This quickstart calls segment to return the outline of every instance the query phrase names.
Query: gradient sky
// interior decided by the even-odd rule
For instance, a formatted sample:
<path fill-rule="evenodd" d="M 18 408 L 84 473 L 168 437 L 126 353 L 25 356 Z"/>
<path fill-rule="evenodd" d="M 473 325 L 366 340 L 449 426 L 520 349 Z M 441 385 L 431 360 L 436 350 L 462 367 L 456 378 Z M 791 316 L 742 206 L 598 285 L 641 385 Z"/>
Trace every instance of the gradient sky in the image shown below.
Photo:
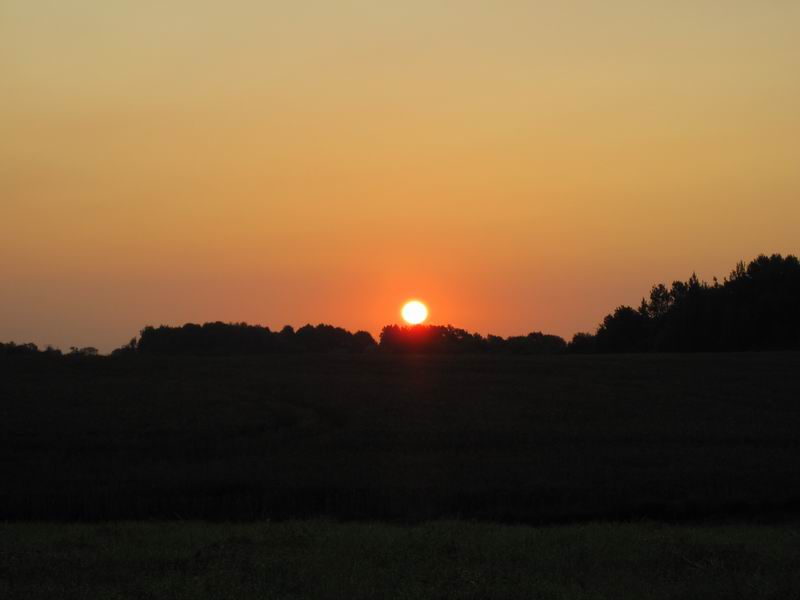
<path fill-rule="evenodd" d="M 0 4 L 0 340 L 110 349 L 130 340 L 142 326 L 214 320 L 254 322 L 272 327 L 322 322 L 378 333 L 382 325 L 398 321 L 400 304 L 410 296 L 427 301 L 434 322 L 505 335 L 541 330 L 566 336 L 591 329 L 619 303 L 636 304 L 655 282 L 727 275 L 736 262 L 763 253 L 800 253 L 800 5 L 796 0 L 588 1 L 354 1 L 240 2 L 81 0 L 3 0 Z"/>

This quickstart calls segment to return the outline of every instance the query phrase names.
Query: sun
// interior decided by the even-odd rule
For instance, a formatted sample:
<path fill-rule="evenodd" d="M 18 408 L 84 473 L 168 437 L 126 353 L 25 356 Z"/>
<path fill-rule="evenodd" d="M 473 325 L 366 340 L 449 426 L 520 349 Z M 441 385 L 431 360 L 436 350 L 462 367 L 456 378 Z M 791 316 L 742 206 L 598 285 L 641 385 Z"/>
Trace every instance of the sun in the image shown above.
<path fill-rule="evenodd" d="M 428 310 L 425 304 L 417 300 L 412 300 L 405 303 L 402 308 L 401 313 L 404 320 L 408 323 L 414 325 L 420 324 L 426 320 L 428 316 Z"/>

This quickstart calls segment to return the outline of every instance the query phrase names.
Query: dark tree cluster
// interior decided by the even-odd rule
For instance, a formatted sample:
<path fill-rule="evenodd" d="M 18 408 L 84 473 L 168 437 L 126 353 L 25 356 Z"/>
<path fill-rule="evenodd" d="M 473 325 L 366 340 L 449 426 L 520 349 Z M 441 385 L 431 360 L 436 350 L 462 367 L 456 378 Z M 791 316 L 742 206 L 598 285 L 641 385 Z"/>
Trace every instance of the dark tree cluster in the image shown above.
<path fill-rule="evenodd" d="M 61 350 L 48 345 L 45 349 L 41 350 L 35 343 L 29 343 L 17 344 L 13 342 L 0 343 L 0 356 L 36 356 L 61 357 L 65 355 Z M 69 352 L 65 356 L 75 357 L 97 356 L 99 353 L 97 349 L 93 347 L 71 347 Z"/>
<path fill-rule="evenodd" d="M 308 352 L 363 352 L 376 348 L 376 343 L 369 333 L 362 331 L 352 333 L 344 329 L 325 324 L 307 325 L 295 330 L 289 325 L 276 333 L 269 328 L 241 323 L 235 324 L 215 322 L 201 325 L 189 324 L 179 327 L 147 327 L 141 331 L 140 338 L 117 350 L 118 353 L 161 354 L 222 355 Z"/>
<path fill-rule="evenodd" d="M 390 325 L 382 329 L 379 346 L 382 351 L 394 353 L 442 353 L 446 354 L 467 353 L 546 354 L 553 354 L 565 352 L 567 345 L 561 337 L 534 332 L 527 335 L 504 338 L 494 335 L 484 336 L 451 326 L 422 325 L 408 326 Z"/>
<path fill-rule="evenodd" d="M 761 255 L 747 265 L 740 263 L 722 283 L 716 280 L 710 284 L 699 280 L 694 273 L 686 282 L 676 281 L 670 287 L 660 284 L 653 287 L 648 300 L 644 298 L 638 310 L 626 305 L 619 307 L 611 314 L 606 316 L 594 335 L 583 333 L 575 335 L 569 347 L 571 352 L 667 352 L 781 350 L 800 349 L 800 264 L 796 256 Z"/>
<path fill-rule="evenodd" d="M 33 343 L 29 343 L 17 344 L 13 342 L 6 343 L 0 343 L 0 356 L 38 355 L 40 352 L 38 346 Z M 58 350 L 52 350 L 59 355 L 62 353 Z"/>

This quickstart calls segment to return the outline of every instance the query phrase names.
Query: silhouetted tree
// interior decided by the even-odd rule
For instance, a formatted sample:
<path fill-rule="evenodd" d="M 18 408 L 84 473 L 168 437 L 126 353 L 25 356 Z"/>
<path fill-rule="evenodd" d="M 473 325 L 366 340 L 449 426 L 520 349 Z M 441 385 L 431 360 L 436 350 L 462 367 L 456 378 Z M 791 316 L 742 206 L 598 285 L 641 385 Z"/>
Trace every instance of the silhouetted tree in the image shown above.
<path fill-rule="evenodd" d="M 380 350 L 397 353 L 481 353 L 548 354 L 564 352 L 567 344 L 561 337 L 534 332 L 524 336 L 512 337 L 507 339 L 494 335 L 484 338 L 479 334 L 451 326 L 423 325 L 407 326 L 391 325 L 383 328 L 380 337 Z"/>
<path fill-rule="evenodd" d="M 639 352 L 647 349 L 648 338 L 647 323 L 647 316 L 629 306 L 619 306 L 612 315 L 607 315 L 598 329 L 595 337 L 596 347 L 599 352 Z"/>
<path fill-rule="evenodd" d="M 9 342 L 7 343 L 0 343 L 0 355 L 14 356 L 29 355 L 29 356 L 38 354 L 39 350 L 37 345 L 33 343 L 29 343 L 17 344 L 13 342 Z"/>
<path fill-rule="evenodd" d="M 516 354 L 557 354 L 562 353 L 566 350 L 567 344 L 564 339 L 558 336 L 547 334 L 540 332 L 533 332 L 525 336 L 518 336 L 510 337 L 505 340 L 506 349 L 510 352 Z"/>
<path fill-rule="evenodd" d="M 596 338 L 592 333 L 580 332 L 575 334 L 568 346 L 568 352 L 579 354 L 593 353 L 597 351 Z"/>
<path fill-rule="evenodd" d="M 115 349 L 111 352 L 111 356 L 119 357 L 122 356 L 131 356 L 136 354 L 137 348 L 137 338 L 132 338 L 128 343 L 120 347 Z"/>
<path fill-rule="evenodd" d="M 694 274 L 685 282 L 675 280 L 669 289 L 662 283 L 651 288 L 649 300 L 644 298 L 638 312 L 628 307 L 620 307 L 599 326 L 596 337 L 596 350 L 602 352 L 658 351 L 719 351 L 800 348 L 800 264 L 796 256 L 762 255 L 746 265 L 740 262 L 722 283 L 715 280 L 710 284 L 703 282 Z M 573 345 L 583 344 L 584 340 L 573 339 L 571 350 Z"/>
<path fill-rule="evenodd" d="M 461 353 L 480 352 L 486 349 L 486 343 L 479 334 L 472 334 L 462 329 L 455 328 L 451 326 L 422 325 L 406 326 L 391 325 L 384 327 L 380 335 L 380 347 L 383 351 L 405 353 Z"/>
<path fill-rule="evenodd" d="M 377 345 L 374 340 L 367 332 L 352 333 L 341 328 L 322 324 L 316 326 L 306 325 L 296 331 L 288 325 L 279 332 L 271 332 L 269 328 L 241 323 L 230 324 L 215 322 L 202 325 L 190 324 L 179 327 L 145 327 L 141 332 L 136 351 L 143 354 L 179 354 L 212 355 L 261 354 L 281 352 L 362 352 Z"/>
<path fill-rule="evenodd" d="M 69 355 L 75 357 L 79 357 L 96 356 L 100 353 L 97 348 L 89 346 L 90 347 L 79 347 L 72 346 L 70 349 Z"/>
<path fill-rule="evenodd" d="M 377 348 L 376 342 L 371 334 L 363 330 L 359 330 L 352 336 L 351 343 L 351 350 L 358 352 L 362 352 L 374 350 Z"/>

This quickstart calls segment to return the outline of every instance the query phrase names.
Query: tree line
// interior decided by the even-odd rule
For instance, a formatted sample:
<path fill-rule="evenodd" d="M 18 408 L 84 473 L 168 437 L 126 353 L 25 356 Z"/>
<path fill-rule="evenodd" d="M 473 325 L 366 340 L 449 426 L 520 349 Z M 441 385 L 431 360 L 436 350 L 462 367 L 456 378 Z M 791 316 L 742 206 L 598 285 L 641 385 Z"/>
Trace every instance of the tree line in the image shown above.
<path fill-rule="evenodd" d="M 676 281 L 669 287 L 663 284 L 653 286 L 648 298 L 643 298 L 639 307 L 621 306 L 605 317 L 595 334 L 576 334 L 570 344 L 570 350 L 576 352 L 654 352 L 735 351 L 800 349 L 800 263 L 796 256 L 775 254 L 771 256 L 761 255 L 746 265 L 741 261 L 724 281 L 703 282 L 694 274 L 686 281 Z"/>
<path fill-rule="evenodd" d="M 525 336 L 513 336 L 505 338 L 491 334 L 485 337 L 450 325 L 444 326 L 406 326 L 391 325 L 384 327 L 380 335 L 379 349 L 383 351 L 394 353 L 495 353 L 518 354 L 556 354 L 565 352 L 568 346 L 567 342 L 561 337 L 540 332 L 532 332 Z"/>
<path fill-rule="evenodd" d="M 144 327 L 139 337 L 112 352 L 112 356 L 137 355 L 223 355 L 326 352 L 359 353 L 378 351 L 389 353 L 473 353 L 528 354 L 727 351 L 800 349 L 800 263 L 795 256 L 761 255 L 748 264 L 739 263 L 724 281 L 703 282 L 694 274 L 687 280 L 653 286 L 648 298 L 643 298 L 639 307 L 621 306 L 605 317 L 594 333 L 576 333 L 569 343 L 559 336 L 537 332 L 505 338 L 494 335 L 485 336 L 448 325 L 385 326 L 377 342 L 367 331 L 352 332 L 328 324 L 306 325 L 296 330 L 289 325 L 277 332 L 255 324 L 217 322 L 179 326 Z M 61 351 L 51 347 L 41 350 L 34 344 L 12 344 L 0 344 L 0 355 L 31 355 L 64 356 Z M 98 355 L 97 349 L 72 347 L 67 355 L 81 357 Z"/>

